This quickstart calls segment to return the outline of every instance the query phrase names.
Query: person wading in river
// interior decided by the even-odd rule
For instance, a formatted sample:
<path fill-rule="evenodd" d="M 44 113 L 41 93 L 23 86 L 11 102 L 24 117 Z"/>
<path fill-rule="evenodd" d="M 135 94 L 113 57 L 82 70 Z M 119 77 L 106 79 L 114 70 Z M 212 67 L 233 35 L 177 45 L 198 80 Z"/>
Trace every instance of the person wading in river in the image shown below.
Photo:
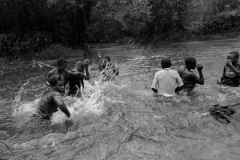
<path fill-rule="evenodd" d="M 182 79 L 184 84 L 183 91 L 189 93 L 193 91 L 197 83 L 203 85 L 204 83 L 204 78 L 202 72 L 203 66 L 199 64 L 197 66 L 197 62 L 196 59 L 192 57 L 189 57 L 185 59 L 185 66 L 181 67 L 178 71 L 179 74 Z M 199 78 L 192 72 L 193 71 L 191 70 L 196 68 L 196 66 L 199 73 Z"/>
<path fill-rule="evenodd" d="M 52 70 L 48 73 L 48 78 L 49 78 L 54 75 L 56 75 L 61 76 L 61 77 L 64 81 L 64 87 L 65 87 L 68 81 L 68 75 L 69 77 L 68 73 L 69 74 L 66 68 L 68 63 L 65 59 L 61 57 L 61 59 L 60 57 L 57 61 L 57 68 Z M 49 85 L 48 83 L 47 85 Z"/>
<path fill-rule="evenodd" d="M 63 94 L 65 90 L 64 89 L 64 82 L 61 76 L 53 75 L 48 80 L 50 86 L 49 87 L 41 96 L 40 100 L 36 109 L 36 115 L 34 116 L 37 116 L 44 120 L 50 120 L 51 116 L 52 118 L 53 113 L 58 111 L 58 107 L 63 113 L 65 113 L 67 117 L 70 117 L 71 115 L 66 105 L 64 103 L 61 94 Z"/>
<path fill-rule="evenodd" d="M 111 81 L 115 79 L 115 77 L 119 75 L 119 68 L 115 66 L 115 65 L 110 62 L 110 58 L 109 56 L 105 56 L 103 60 L 102 61 L 101 57 L 102 59 L 101 54 L 99 51 L 98 55 L 99 63 L 99 69 L 101 73 L 102 77 L 101 75 L 101 81 Z"/>
<path fill-rule="evenodd" d="M 170 69 L 171 65 L 171 62 L 169 58 L 165 58 L 161 60 L 161 62 L 162 70 L 156 72 L 153 80 L 151 88 L 157 95 L 161 95 L 167 97 L 172 97 L 176 95 L 175 92 L 176 92 L 180 91 L 183 87 L 183 83 L 177 71 Z"/>
<path fill-rule="evenodd" d="M 82 62 L 83 61 L 78 61 L 75 66 L 75 67 L 69 75 L 68 80 L 69 87 L 67 95 L 70 96 L 77 96 L 82 98 L 81 87 L 83 90 L 84 86 L 84 79 L 89 80 L 90 78 L 89 74 L 88 67 L 90 60 L 87 59 Z M 86 75 L 85 77 L 84 73 L 84 69 L 85 69 Z M 80 73 L 78 74 L 70 74 L 72 73 Z"/>
<path fill-rule="evenodd" d="M 220 80 L 219 80 L 217 84 L 222 85 L 230 86 L 233 87 L 237 87 L 239 86 L 240 78 L 240 63 L 238 62 L 239 58 L 239 53 L 236 51 L 232 51 L 234 52 L 230 52 L 227 57 L 227 61 L 224 67 L 223 71 L 223 75 Z"/>

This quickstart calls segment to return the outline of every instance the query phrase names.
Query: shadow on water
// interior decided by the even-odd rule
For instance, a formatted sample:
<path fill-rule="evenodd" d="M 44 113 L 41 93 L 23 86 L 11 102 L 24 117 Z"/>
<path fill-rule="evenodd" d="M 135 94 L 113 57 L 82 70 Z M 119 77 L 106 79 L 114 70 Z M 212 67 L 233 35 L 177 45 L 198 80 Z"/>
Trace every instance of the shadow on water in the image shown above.
<path fill-rule="evenodd" d="M 120 59 L 120 75 L 115 82 L 103 83 L 96 82 L 92 85 L 86 82 L 86 87 L 84 91 L 84 102 L 76 98 L 66 97 L 65 101 L 72 115 L 73 125 L 69 122 L 65 123 L 67 119 L 63 113 L 59 112 L 55 113 L 51 121 L 52 131 L 34 126 L 29 129 L 26 125 L 37 103 L 38 99 L 34 95 L 39 93 L 44 87 L 39 86 L 33 82 L 27 87 L 22 100 L 18 105 L 18 109 L 10 109 L 2 118 L 10 117 L 8 122 L 13 131 L 8 132 L 9 127 L 4 129 L 5 123 L 1 123 L 1 130 L 7 131 L 8 137 L 7 139 L 15 156 L 11 159 L 82 159 L 86 160 L 111 159 L 158 159 L 171 160 L 214 159 L 218 160 L 223 159 L 240 159 L 239 150 L 240 144 L 239 127 L 239 123 L 233 120 L 230 124 L 221 124 L 208 114 L 209 108 L 215 104 L 225 105 L 230 104 L 239 103 L 238 98 L 240 94 L 239 88 L 235 88 L 223 87 L 216 85 L 216 81 L 221 75 L 223 64 L 226 58 L 226 54 L 230 51 L 237 48 L 237 41 L 226 42 L 226 46 L 223 41 L 211 43 L 201 42 L 168 45 L 160 48 L 136 49 L 125 46 L 115 46 L 110 48 L 100 49 L 110 54 L 115 59 Z M 154 74 L 159 69 L 161 57 L 170 56 L 173 62 L 173 68 L 177 68 L 184 63 L 183 59 L 187 56 L 194 56 L 204 67 L 203 71 L 205 78 L 205 85 L 197 87 L 193 95 L 186 95 L 181 93 L 176 97 L 171 99 L 154 96 L 150 88 Z M 20 85 L 10 90 L 12 95 L 17 95 Z M 0 150 L 3 150 L 3 157 L 10 157 L 9 152 L 0 146 Z M 40 85 L 44 78 L 35 79 Z M 32 78 L 32 74 L 26 73 L 27 76 Z M 122 54 L 128 55 L 121 59 Z M 15 86 L 10 81 L 9 86 Z M 47 73 L 42 72 L 37 76 Z"/>

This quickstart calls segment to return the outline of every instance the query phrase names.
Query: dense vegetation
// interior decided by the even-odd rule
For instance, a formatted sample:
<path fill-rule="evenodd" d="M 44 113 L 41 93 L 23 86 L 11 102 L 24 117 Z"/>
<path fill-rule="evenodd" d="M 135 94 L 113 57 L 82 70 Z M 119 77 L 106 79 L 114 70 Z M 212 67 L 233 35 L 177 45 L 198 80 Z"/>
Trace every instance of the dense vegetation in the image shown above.
<path fill-rule="evenodd" d="M 40 52 L 53 44 L 61 44 L 68 47 L 75 48 L 85 48 L 85 44 L 99 42 L 114 42 L 118 39 L 130 37 L 148 41 L 153 41 L 162 40 L 176 32 L 196 34 L 209 34 L 222 33 L 226 31 L 235 30 L 240 30 L 240 16 L 239 12 L 240 0 L 209 0 L 207 7 L 203 12 L 203 19 L 193 27 L 189 28 L 190 24 L 192 23 L 189 19 L 191 12 L 199 1 L 195 0 L 0 0 L 0 56 L 6 56 L 16 59 L 21 56 L 30 58 L 34 57 L 36 52 Z"/>

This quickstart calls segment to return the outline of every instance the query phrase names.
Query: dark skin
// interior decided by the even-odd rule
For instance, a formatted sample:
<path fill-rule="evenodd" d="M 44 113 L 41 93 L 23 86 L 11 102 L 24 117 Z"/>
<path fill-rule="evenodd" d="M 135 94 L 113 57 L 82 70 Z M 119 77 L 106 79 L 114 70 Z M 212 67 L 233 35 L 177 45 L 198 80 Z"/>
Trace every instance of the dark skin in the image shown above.
<path fill-rule="evenodd" d="M 77 69 L 77 72 L 72 73 L 70 74 L 80 75 L 84 76 L 84 79 L 89 80 L 90 78 L 88 67 L 88 66 L 86 63 L 85 65 L 80 67 L 80 68 Z M 82 74 L 84 73 L 84 68 L 86 72 L 86 75 Z"/>
<path fill-rule="evenodd" d="M 61 74 L 66 70 L 67 64 L 68 63 L 65 63 L 61 65 L 58 65 L 57 70 L 58 73 Z M 51 72 L 49 72 L 48 77 L 49 78 L 53 75 L 55 74 Z"/>
<path fill-rule="evenodd" d="M 68 74 L 70 74 L 66 71 L 67 63 L 63 63 L 65 64 L 58 66 L 57 70 L 57 74 L 58 73 L 61 75 L 62 74 L 64 81 L 64 87 L 65 87 L 68 81 Z M 90 78 L 88 69 L 88 65 L 87 64 L 85 65 L 84 66 L 80 68 L 80 71 L 84 72 L 84 68 L 86 72 L 86 76 L 81 73 L 80 72 L 70 73 L 73 74 L 78 75 L 78 74 L 82 76 L 83 75 L 84 77 L 84 79 L 89 80 Z M 55 73 L 51 71 L 48 73 L 48 78 L 52 77 L 51 76 L 55 75 Z M 48 85 L 49 85 L 47 81 L 46 83 Z"/>
<path fill-rule="evenodd" d="M 180 86 L 178 86 L 175 88 L 175 92 L 181 91 L 184 87 L 184 85 Z M 167 65 L 162 64 L 162 68 L 165 69 L 165 68 L 169 68 L 172 66 L 170 65 L 171 66 Z M 156 89 L 152 88 L 153 92 L 157 93 L 159 91 Z"/>
<path fill-rule="evenodd" d="M 233 69 L 233 72 L 237 75 L 235 76 L 240 76 L 240 71 L 235 68 L 234 65 L 236 65 L 238 61 L 239 57 L 239 56 L 233 54 L 229 54 L 227 57 L 227 59 L 226 66 L 230 68 L 232 71 Z M 225 72 L 223 72 L 223 76 L 225 76 Z"/>
<path fill-rule="evenodd" d="M 67 70 L 66 72 L 67 63 L 65 63 L 61 65 L 58 65 L 57 69 L 57 73 L 62 76 L 64 80 L 64 86 L 66 86 L 67 82 L 68 74 Z M 48 78 L 49 78 L 54 75 L 56 74 L 56 72 L 52 71 L 51 70 L 48 74 Z M 48 82 L 47 85 L 49 85 Z"/>
<path fill-rule="evenodd" d="M 80 72 L 82 72 L 83 74 L 85 68 L 86 74 L 85 79 L 88 80 L 90 79 L 89 70 L 88 71 L 88 66 L 90 62 L 87 58 L 84 62 L 85 65 L 80 67 L 79 73 Z"/>
<path fill-rule="evenodd" d="M 202 85 L 204 84 L 204 78 L 202 72 L 203 66 L 199 64 L 198 65 L 194 64 L 186 64 L 186 68 L 182 70 L 179 70 L 178 72 L 180 76 L 181 74 L 181 78 L 187 81 L 192 81 L 190 82 L 196 83 Z M 199 73 L 199 77 L 196 76 L 191 70 L 195 69 L 196 67 Z"/>
<path fill-rule="evenodd" d="M 109 60 L 105 58 L 102 60 L 101 60 L 101 52 L 98 53 L 99 65 L 99 69 L 101 72 L 104 68 L 102 66 L 102 64 L 104 64 L 106 65 L 111 62 Z M 119 74 L 119 69 L 117 68 L 114 72 L 115 76 L 118 76 Z M 102 63 L 100 62 L 102 61 Z"/>
<path fill-rule="evenodd" d="M 71 115 L 67 107 L 60 96 L 55 96 L 57 97 L 54 97 L 55 102 L 59 105 L 58 106 L 63 113 L 65 113 L 67 117 L 70 117 Z M 56 85 L 50 87 L 52 88 L 52 89 L 62 94 L 63 93 L 65 92 L 64 86 L 64 82 L 62 81 L 58 81 Z"/>

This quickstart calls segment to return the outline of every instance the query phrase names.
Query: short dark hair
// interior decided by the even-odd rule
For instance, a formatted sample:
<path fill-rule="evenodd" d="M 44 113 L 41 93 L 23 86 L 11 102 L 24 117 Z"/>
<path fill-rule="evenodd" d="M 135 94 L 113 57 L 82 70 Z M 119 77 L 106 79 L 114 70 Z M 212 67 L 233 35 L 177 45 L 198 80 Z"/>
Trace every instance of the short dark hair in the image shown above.
<path fill-rule="evenodd" d="M 191 57 L 187 57 L 185 60 L 185 64 L 188 65 L 196 65 L 197 62 L 195 58 Z"/>
<path fill-rule="evenodd" d="M 62 80 L 62 77 L 57 75 L 52 75 L 54 76 L 51 76 L 48 80 L 50 86 L 54 86 L 58 83 L 57 82 Z"/>
<path fill-rule="evenodd" d="M 63 57 L 60 57 L 57 61 L 57 65 L 60 66 L 66 63 L 67 63 L 67 59 L 66 61 Z"/>
<path fill-rule="evenodd" d="M 110 63 L 110 57 L 109 56 L 105 56 L 104 59 L 108 60 Z"/>
<path fill-rule="evenodd" d="M 235 51 L 233 51 L 228 54 L 234 54 L 234 57 L 237 56 L 235 57 L 239 58 L 239 52 Z"/>
<path fill-rule="evenodd" d="M 161 61 L 162 68 L 170 68 L 171 64 L 171 62 L 170 58 L 163 58 Z"/>

